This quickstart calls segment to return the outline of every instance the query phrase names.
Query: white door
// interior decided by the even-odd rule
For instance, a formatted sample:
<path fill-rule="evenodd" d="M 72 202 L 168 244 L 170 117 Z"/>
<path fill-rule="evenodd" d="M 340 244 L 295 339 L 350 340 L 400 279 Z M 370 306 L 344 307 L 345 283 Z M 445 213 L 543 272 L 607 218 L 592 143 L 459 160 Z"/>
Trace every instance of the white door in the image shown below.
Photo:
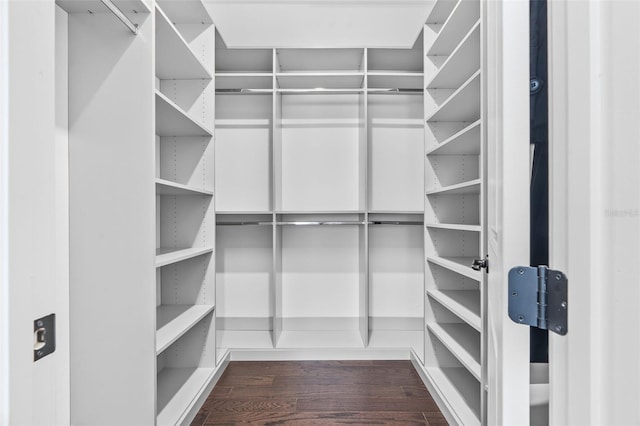
<path fill-rule="evenodd" d="M 487 163 L 486 172 L 487 250 L 489 265 L 486 288 L 486 366 L 485 377 L 487 401 L 486 425 L 523 425 L 529 423 L 529 328 L 510 322 L 507 312 L 507 274 L 511 267 L 529 264 L 529 91 L 529 5 L 527 0 L 486 1 L 487 78 L 486 82 L 487 118 Z"/>
<path fill-rule="evenodd" d="M 0 1 L 0 26 L 2 46 L 2 77 L 1 81 L 2 123 L 0 180 L 2 249 L 0 255 L 2 317 L 0 323 L 2 362 L 0 366 L 1 422 L 13 425 L 38 425 L 69 424 L 68 287 L 68 195 L 66 140 L 64 129 L 57 129 L 56 120 L 66 121 L 66 116 L 56 116 L 56 106 L 55 32 L 56 10 L 54 0 L 30 1 Z M 56 313 L 56 351 L 34 362 L 34 320 Z M 52 329 L 46 331 L 46 347 L 51 347 Z"/>
<path fill-rule="evenodd" d="M 550 266 L 565 272 L 568 278 L 568 334 L 564 337 L 550 334 L 550 424 L 555 425 L 573 425 L 594 424 L 625 425 L 640 424 L 640 268 L 640 125 L 640 1 L 591 1 L 549 2 L 550 158 Z"/>

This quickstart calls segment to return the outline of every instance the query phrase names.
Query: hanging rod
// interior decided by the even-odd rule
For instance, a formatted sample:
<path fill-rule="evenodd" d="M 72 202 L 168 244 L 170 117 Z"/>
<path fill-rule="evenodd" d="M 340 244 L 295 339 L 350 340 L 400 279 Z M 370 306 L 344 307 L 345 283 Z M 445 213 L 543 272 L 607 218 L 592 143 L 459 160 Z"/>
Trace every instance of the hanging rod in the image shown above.
<path fill-rule="evenodd" d="M 272 225 L 272 222 L 247 221 L 242 221 L 240 222 L 218 222 L 215 224 L 222 226 L 231 226 L 250 225 L 258 226 L 265 225 Z"/>
<path fill-rule="evenodd" d="M 370 225 L 418 225 L 422 226 L 424 222 L 418 221 L 371 221 L 367 223 Z"/>
<path fill-rule="evenodd" d="M 256 89 L 236 88 L 231 88 L 227 89 L 216 89 L 215 92 L 218 93 L 232 94 L 237 93 L 272 93 L 274 89 Z"/>
<path fill-rule="evenodd" d="M 370 88 L 369 87 L 368 92 L 373 92 L 373 93 L 377 92 L 382 93 L 411 93 L 422 94 L 424 89 L 420 88 Z"/>
<path fill-rule="evenodd" d="M 275 225 L 285 225 L 302 226 L 325 225 L 363 225 L 367 222 L 360 221 L 356 222 L 352 221 L 287 221 L 285 222 L 276 222 Z"/>
<path fill-rule="evenodd" d="M 321 88 L 299 89 L 295 89 L 279 88 L 275 90 L 280 93 L 326 93 L 330 94 L 335 93 L 364 93 L 365 89 L 359 88 L 334 89 L 328 88 Z"/>
<path fill-rule="evenodd" d="M 106 7 L 131 31 L 134 35 L 138 35 L 138 24 L 133 23 L 111 0 L 101 0 L 105 7 Z"/>

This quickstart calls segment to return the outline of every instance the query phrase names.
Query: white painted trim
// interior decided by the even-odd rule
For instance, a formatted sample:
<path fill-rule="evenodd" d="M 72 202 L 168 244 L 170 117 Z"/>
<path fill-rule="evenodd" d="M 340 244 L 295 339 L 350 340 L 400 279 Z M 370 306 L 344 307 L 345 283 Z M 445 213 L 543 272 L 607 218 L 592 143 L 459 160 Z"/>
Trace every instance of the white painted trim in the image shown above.
<path fill-rule="evenodd" d="M 4 377 L 0 382 L 0 424 L 9 425 L 9 353 L 8 349 L 9 337 L 9 279 L 8 240 L 8 181 L 9 131 L 8 127 L 9 121 L 8 117 L 9 111 L 8 101 L 9 93 L 9 75 L 8 67 L 2 66 L 0 70 L 0 377 Z M 8 12 L 8 2 L 0 1 L 0 63 L 8 64 L 8 29 L 9 25 Z"/>
<path fill-rule="evenodd" d="M 435 387 L 424 368 L 424 367 L 420 362 L 413 351 L 411 350 L 410 359 L 416 371 L 425 385 L 428 391 L 449 424 L 463 425 L 462 421 L 456 416 L 454 410 L 446 401 L 446 397 Z"/>
<path fill-rule="evenodd" d="M 226 369 L 230 361 L 230 355 L 228 352 L 218 364 L 215 371 L 208 384 L 204 387 L 202 392 L 197 396 L 192 405 L 185 413 L 183 417 L 177 423 L 181 425 L 190 425 L 197 414 L 204 404 L 209 395 L 212 391 Z"/>
<path fill-rule="evenodd" d="M 343 349 L 322 349 L 313 348 L 311 349 L 279 349 L 274 349 L 259 350 L 249 349 L 233 349 L 229 351 L 232 361 L 292 361 L 315 360 L 410 360 L 410 351 L 406 349 L 371 349 L 367 348 Z"/>

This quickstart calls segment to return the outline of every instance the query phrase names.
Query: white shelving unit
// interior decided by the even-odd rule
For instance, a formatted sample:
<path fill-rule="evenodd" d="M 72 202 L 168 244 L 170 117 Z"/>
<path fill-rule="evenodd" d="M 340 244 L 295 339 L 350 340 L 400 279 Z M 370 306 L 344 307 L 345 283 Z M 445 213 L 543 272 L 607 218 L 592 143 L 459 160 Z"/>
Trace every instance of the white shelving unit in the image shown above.
<path fill-rule="evenodd" d="M 213 174 L 214 156 L 213 137 L 214 119 L 214 26 L 201 1 L 181 2 L 179 7 L 173 1 L 158 1 L 155 6 L 155 24 L 156 170 L 155 191 L 156 201 L 156 401 L 158 425 L 183 423 L 189 420 L 198 408 L 197 401 L 209 392 L 216 369 L 215 326 L 215 219 Z"/>
<path fill-rule="evenodd" d="M 425 124 L 425 264 L 426 283 L 425 302 L 425 373 L 428 380 L 456 418 L 466 425 L 481 424 L 485 417 L 484 366 L 486 337 L 482 332 L 485 312 L 484 274 L 471 268 L 472 261 L 484 255 L 483 239 L 484 209 L 481 196 L 486 189 L 483 175 L 484 113 L 481 99 L 483 88 L 483 61 L 481 55 L 482 22 L 480 1 L 474 0 L 438 1 L 433 6 L 424 30 Z"/>

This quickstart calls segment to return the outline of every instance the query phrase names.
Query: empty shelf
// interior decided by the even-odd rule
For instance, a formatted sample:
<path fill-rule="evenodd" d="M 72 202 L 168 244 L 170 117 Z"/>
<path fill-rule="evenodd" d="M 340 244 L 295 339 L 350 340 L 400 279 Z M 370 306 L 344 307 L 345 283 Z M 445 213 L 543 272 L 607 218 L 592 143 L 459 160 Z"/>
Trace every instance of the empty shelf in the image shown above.
<path fill-rule="evenodd" d="M 461 0 L 457 4 L 440 30 L 432 45 L 427 49 L 427 56 L 449 56 L 474 23 L 478 21 L 480 17 L 480 2 Z"/>
<path fill-rule="evenodd" d="M 433 367 L 426 368 L 426 372 L 433 385 L 446 403 L 462 425 L 468 426 L 481 425 L 480 416 L 481 396 L 480 384 L 463 368 L 442 368 Z"/>
<path fill-rule="evenodd" d="M 443 324 L 435 323 L 431 323 L 426 326 L 440 341 L 479 382 L 481 379 L 480 350 L 480 334 L 476 331 L 470 328 L 465 324 L 453 324 L 447 323 Z"/>
<path fill-rule="evenodd" d="M 396 88 L 399 93 L 403 93 L 403 89 L 414 89 L 418 91 L 408 93 L 423 93 L 424 75 L 423 73 L 415 72 L 376 72 L 368 72 L 368 87 L 370 92 L 373 92 L 377 89 L 385 89 Z"/>
<path fill-rule="evenodd" d="M 327 72 L 325 73 L 277 73 L 276 77 L 279 89 L 359 89 L 363 88 L 364 78 L 364 73 L 351 73 Z"/>
<path fill-rule="evenodd" d="M 156 250 L 156 257 L 155 266 L 160 267 L 175 263 L 195 257 L 214 251 L 212 247 L 198 247 L 196 248 L 187 248 L 183 249 L 175 248 L 161 248 Z"/>
<path fill-rule="evenodd" d="M 428 295 L 475 329 L 481 331 L 482 327 L 482 323 L 480 315 L 480 292 L 472 290 L 428 290 Z"/>
<path fill-rule="evenodd" d="M 217 348 L 234 349 L 272 349 L 273 347 L 272 332 L 268 330 L 257 331 L 241 330 L 216 330 Z"/>
<path fill-rule="evenodd" d="M 428 228 L 445 229 L 461 231 L 477 232 L 481 232 L 482 228 L 480 225 L 455 224 L 446 224 L 440 223 L 442 224 L 427 224 L 426 227 Z"/>
<path fill-rule="evenodd" d="M 161 195 L 213 195 L 212 191 L 200 189 L 193 188 L 186 185 L 180 184 L 170 181 L 162 179 L 156 179 L 156 194 Z"/>
<path fill-rule="evenodd" d="M 447 195 L 462 194 L 480 194 L 481 179 L 475 179 L 475 180 L 464 182 L 457 184 L 437 189 L 431 190 L 426 192 L 426 195 L 449 194 Z"/>
<path fill-rule="evenodd" d="M 449 89 L 458 87 L 471 75 L 480 69 L 480 24 L 478 21 L 459 45 L 426 86 L 429 89 Z"/>
<path fill-rule="evenodd" d="M 212 136 L 212 132 L 193 119 L 183 110 L 161 92 L 156 91 L 156 134 L 159 136 Z"/>
<path fill-rule="evenodd" d="M 443 24 L 448 18 L 451 12 L 455 6 L 458 0 L 436 0 L 436 1 L 431 10 L 427 19 L 427 24 Z"/>
<path fill-rule="evenodd" d="M 481 150 L 481 120 L 477 120 L 445 140 L 440 144 L 429 151 L 427 155 L 479 155 Z"/>
<path fill-rule="evenodd" d="M 481 86 L 480 75 L 480 71 L 477 71 L 443 103 L 439 106 L 427 120 L 427 122 L 468 122 L 480 120 L 481 112 L 480 87 Z"/>
<path fill-rule="evenodd" d="M 449 257 L 427 256 L 427 260 L 432 263 L 436 264 L 440 266 L 479 282 L 482 278 L 481 272 L 473 270 L 471 266 L 474 258 L 468 257 Z"/>
<path fill-rule="evenodd" d="M 196 56 L 188 44 L 181 35 L 162 10 L 156 4 L 156 76 L 160 79 L 211 79 L 212 75 Z"/>
<path fill-rule="evenodd" d="M 157 405 L 158 409 L 157 422 L 158 425 L 175 425 L 180 423 L 183 418 L 205 390 L 208 384 L 213 377 L 214 372 L 214 368 L 165 368 L 158 373 L 157 380 Z"/>
<path fill-rule="evenodd" d="M 214 305 L 162 305 L 156 308 L 156 322 L 157 326 L 156 339 L 156 352 L 158 355 L 183 335 L 207 315 L 214 310 Z"/>

